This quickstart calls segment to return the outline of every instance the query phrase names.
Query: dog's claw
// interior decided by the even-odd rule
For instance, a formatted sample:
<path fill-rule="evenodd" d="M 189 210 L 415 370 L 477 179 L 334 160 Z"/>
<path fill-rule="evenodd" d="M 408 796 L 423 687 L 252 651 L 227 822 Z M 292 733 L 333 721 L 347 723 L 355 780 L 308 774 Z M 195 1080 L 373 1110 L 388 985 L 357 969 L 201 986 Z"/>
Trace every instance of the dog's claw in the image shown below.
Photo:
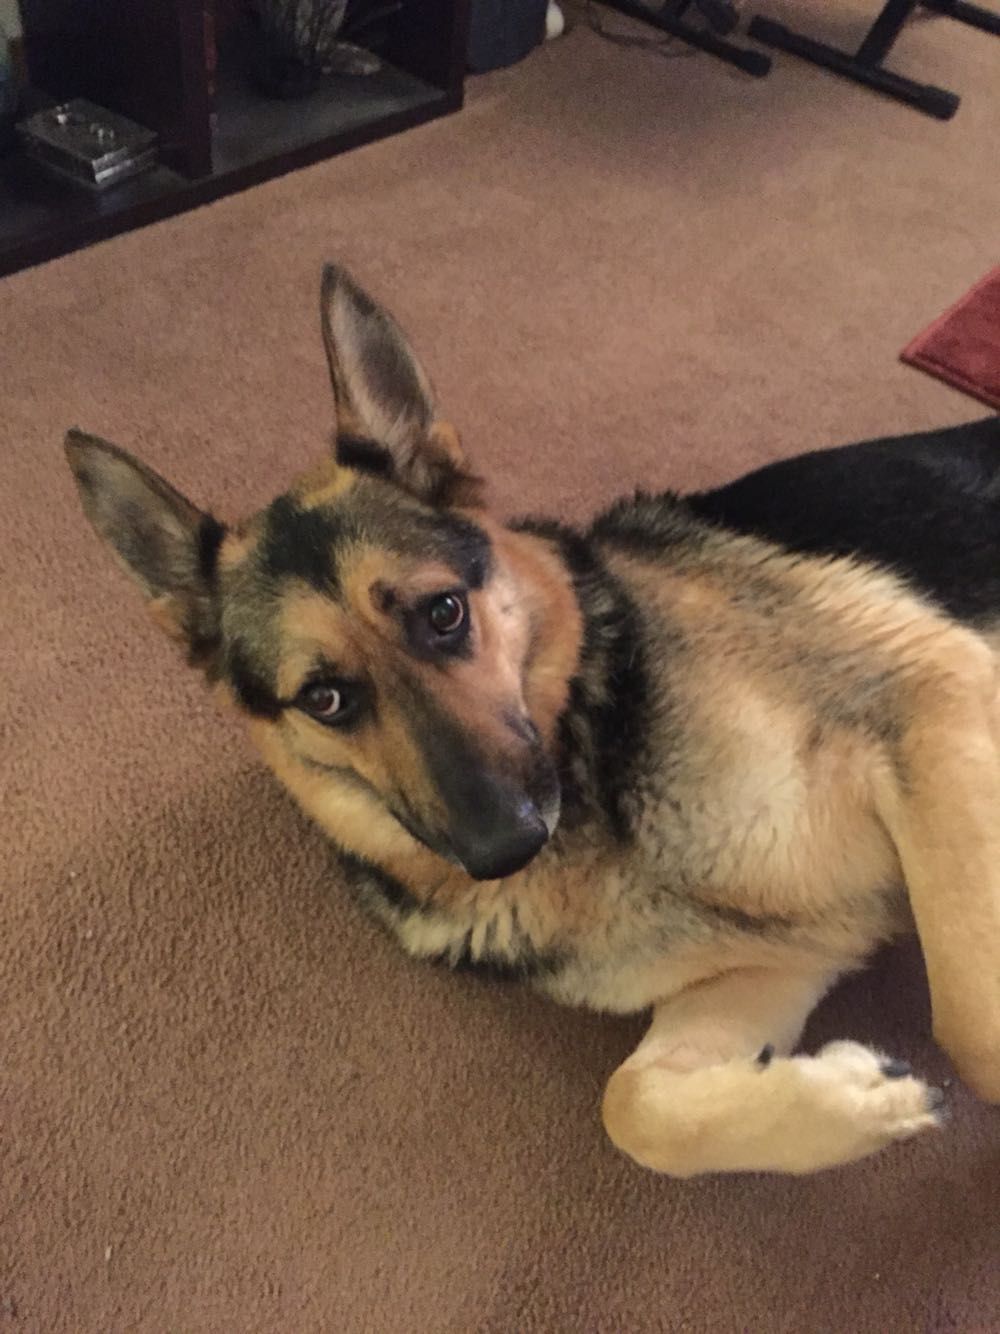
<path fill-rule="evenodd" d="M 904 1078 L 912 1074 L 912 1067 L 908 1062 L 901 1060 L 892 1060 L 882 1065 L 881 1071 L 884 1076 L 891 1079 L 897 1079 Z"/>
<path fill-rule="evenodd" d="M 774 1048 L 773 1044 L 767 1043 L 761 1050 L 756 1059 L 757 1065 L 762 1069 L 767 1067 L 770 1063 L 774 1055 Z"/>

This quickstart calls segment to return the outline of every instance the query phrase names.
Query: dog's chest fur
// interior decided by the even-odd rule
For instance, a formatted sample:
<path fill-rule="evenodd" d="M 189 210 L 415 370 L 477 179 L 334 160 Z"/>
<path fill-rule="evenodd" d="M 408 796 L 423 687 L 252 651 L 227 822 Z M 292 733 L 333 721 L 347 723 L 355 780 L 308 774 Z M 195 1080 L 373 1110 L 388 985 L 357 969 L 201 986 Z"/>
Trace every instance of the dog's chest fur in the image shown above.
<path fill-rule="evenodd" d="M 495 884 L 445 883 L 429 896 L 414 896 L 359 865 L 353 866 L 362 899 L 392 929 L 410 954 L 519 974 L 562 1001 L 617 1011 L 640 1009 L 699 976 L 775 956 L 826 954 L 833 965 L 861 956 L 902 925 L 898 865 L 889 839 L 874 814 L 871 792 L 876 767 L 891 763 L 908 653 L 948 623 L 886 576 L 842 562 L 801 561 L 761 544 L 699 525 L 661 501 L 647 513 L 637 501 L 598 521 L 586 550 L 563 538 L 591 631 L 564 724 L 566 811 L 555 840 L 525 872 Z"/>

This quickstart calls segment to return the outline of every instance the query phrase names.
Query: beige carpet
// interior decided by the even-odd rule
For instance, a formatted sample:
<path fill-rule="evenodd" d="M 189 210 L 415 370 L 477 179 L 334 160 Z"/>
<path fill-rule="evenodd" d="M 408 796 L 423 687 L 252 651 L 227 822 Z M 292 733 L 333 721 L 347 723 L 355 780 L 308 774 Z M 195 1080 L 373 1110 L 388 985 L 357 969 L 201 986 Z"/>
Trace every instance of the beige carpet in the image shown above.
<path fill-rule="evenodd" d="M 966 94 L 958 118 L 943 126 L 784 59 L 766 83 L 747 82 L 705 58 L 671 60 L 610 46 L 583 31 L 474 86 L 467 111 L 441 123 L 1 283 L 0 527 L 3 853 L 0 948 L 3 1033 L 0 1327 L 33 1334 L 424 1332 L 813 1331 L 989 1331 L 1000 1327 L 1000 1117 L 956 1090 L 950 1131 L 851 1169 L 809 1180 L 719 1179 L 680 1184 L 640 1174 L 606 1145 L 596 1117 L 599 1087 L 638 1029 L 410 965 L 343 900 L 320 836 L 298 815 L 147 623 L 132 592 L 83 525 L 59 451 L 72 422 L 126 444 L 224 515 L 261 500 L 323 444 L 330 414 L 315 310 L 318 266 L 329 255 L 349 261 L 410 327 L 503 507 L 578 513 L 631 484 L 704 484 L 799 448 L 975 418 L 977 405 L 896 361 L 899 347 L 998 259 L 1000 88 L 997 41 L 943 20 L 918 23 L 899 46 L 906 67 Z M 938 1079 L 948 1072 L 929 1042 L 917 957 L 903 949 L 830 1001 L 811 1034 L 875 1037 Z M 819 28 L 824 18 L 803 3 L 798 22 Z M 848 13 L 824 21 L 844 37 Z"/>

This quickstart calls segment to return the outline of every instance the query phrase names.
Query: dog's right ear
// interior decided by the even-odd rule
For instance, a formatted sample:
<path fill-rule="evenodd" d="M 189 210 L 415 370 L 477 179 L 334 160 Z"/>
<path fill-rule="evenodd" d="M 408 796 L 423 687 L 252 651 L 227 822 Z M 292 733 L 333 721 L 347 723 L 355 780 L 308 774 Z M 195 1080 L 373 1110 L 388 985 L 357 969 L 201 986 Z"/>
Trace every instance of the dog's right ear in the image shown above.
<path fill-rule="evenodd" d="M 199 510 L 159 476 L 117 446 L 73 429 L 66 437 L 65 449 L 85 513 L 98 535 L 108 543 L 120 564 L 143 590 L 157 624 L 186 645 L 192 661 L 204 663 L 212 656 L 219 642 L 219 617 L 214 579 L 216 556 L 226 529 L 210 515 Z"/>
<path fill-rule="evenodd" d="M 324 269 L 321 290 L 321 322 L 336 407 L 337 426 L 336 457 L 340 464 L 380 473 L 426 503 L 439 506 L 480 504 L 482 483 L 469 472 L 455 428 L 437 418 L 432 387 L 407 338 L 392 316 L 366 293 L 344 268 L 329 263 Z"/>

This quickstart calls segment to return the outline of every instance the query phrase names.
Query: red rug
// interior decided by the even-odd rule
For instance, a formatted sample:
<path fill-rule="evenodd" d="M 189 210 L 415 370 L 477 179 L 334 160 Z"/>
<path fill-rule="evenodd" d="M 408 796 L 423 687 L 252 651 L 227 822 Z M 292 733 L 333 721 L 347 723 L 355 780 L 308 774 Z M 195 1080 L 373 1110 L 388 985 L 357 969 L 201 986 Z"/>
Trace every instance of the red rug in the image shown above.
<path fill-rule="evenodd" d="M 926 372 L 1000 410 L 1000 267 L 981 280 L 952 307 L 913 340 L 901 353 L 901 360 Z"/>

